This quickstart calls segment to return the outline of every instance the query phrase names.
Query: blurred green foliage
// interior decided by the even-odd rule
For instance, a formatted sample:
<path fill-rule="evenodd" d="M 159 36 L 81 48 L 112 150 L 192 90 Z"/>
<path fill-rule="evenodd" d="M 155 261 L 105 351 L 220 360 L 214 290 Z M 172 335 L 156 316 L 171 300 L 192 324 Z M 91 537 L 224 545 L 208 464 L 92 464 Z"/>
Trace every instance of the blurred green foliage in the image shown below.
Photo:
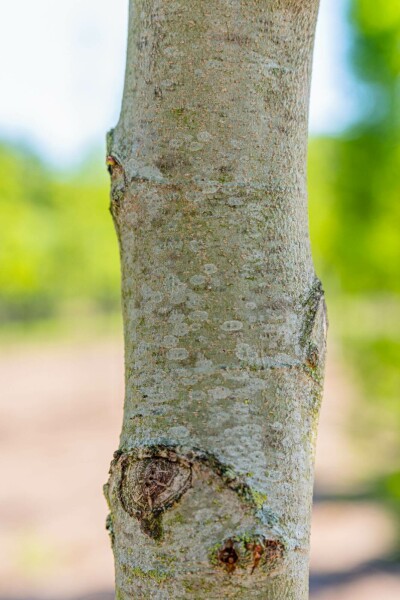
<path fill-rule="evenodd" d="M 364 94 L 364 111 L 360 111 L 360 124 L 362 130 L 370 132 L 375 131 L 387 140 L 391 138 L 398 138 L 400 126 L 399 102 L 400 96 L 399 78 L 400 72 L 400 5 L 398 0 L 387 0 L 379 5 L 372 0 L 351 0 L 350 5 L 350 22 L 352 26 L 353 40 L 350 59 L 355 75 L 365 87 Z"/>
<path fill-rule="evenodd" d="M 89 164 L 83 166 L 81 171 L 68 176 L 50 171 L 30 152 L 4 145 L 0 149 L 0 216 L 2 227 L 0 246 L 0 316 L 3 323 L 13 321 L 21 322 L 56 315 L 63 311 L 84 306 L 93 310 L 107 311 L 117 309 L 119 300 L 119 266 L 117 245 L 111 218 L 107 208 L 108 202 L 107 179 L 106 174 L 100 173 Z"/>
<path fill-rule="evenodd" d="M 354 294 L 380 294 L 400 292 L 400 112 L 400 4 L 398 0 L 388 0 L 378 6 L 373 0 L 352 0 L 349 4 L 349 19 L 351 26 L 352 42 L 350 48 L 349 63 L 355 78 L 353 93 L 358 97 L 359 112 L 353 126 L 340 136 L 328 139 L 319 139 L 311 141 L 309 166 L 310 180 L 310 209 L 315 258 L 323 279 L 331 291 Z"/>
<path fill-rule="evenodd" d="M 314 254 L 318 271 L 328 290 L 332 293 L 361 294 L 383 294 L 400 292 L 400 184 L 400 148 L 368 134 L 360 134 L 354 137 L 348 137 L 311 140 L 309 158 L 310 218 Z"/>

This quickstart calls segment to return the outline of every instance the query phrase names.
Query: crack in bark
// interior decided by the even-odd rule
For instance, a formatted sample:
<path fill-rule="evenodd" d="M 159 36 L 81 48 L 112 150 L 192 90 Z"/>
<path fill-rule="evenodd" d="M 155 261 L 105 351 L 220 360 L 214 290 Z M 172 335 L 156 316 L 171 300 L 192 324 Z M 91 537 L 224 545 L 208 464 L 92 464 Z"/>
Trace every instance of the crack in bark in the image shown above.
<path fill-rule="evenodd" d="M 326 305 L 324 292 L 320 281 L 317 277 L 303 306 L 306 312 L 300 337 L 300 342 L 304 350 L 304 362 L 303 364 L 305 372 L 318 382 L 320 382 L 322 369 L 323 368 L 322 359 L 325 355 L 326 331 L 328 324 Z"/>

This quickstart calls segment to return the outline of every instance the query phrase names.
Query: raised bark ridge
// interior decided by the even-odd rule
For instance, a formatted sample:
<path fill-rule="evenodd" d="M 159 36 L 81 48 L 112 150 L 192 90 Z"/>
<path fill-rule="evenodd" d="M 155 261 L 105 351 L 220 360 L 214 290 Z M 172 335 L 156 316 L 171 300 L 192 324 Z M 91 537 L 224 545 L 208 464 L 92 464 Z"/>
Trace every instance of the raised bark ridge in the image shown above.
<path fill-rule="evenodd" d="M 256 598 L 305 600 L 307 596 L 309 533 L 314 450 L 325 350 L 326 318 L 321 286 L 314 274 L 308 238 L 306 186 L 307 117 L 310 70 L 317 2 L 229 0 L 192 1 L 138 0 L 131 2 L 126 80 L 120 121 L 108 139 L 108 163 L 111 175 L 111 207 L 120 243 L 126 367 L 126 394 L 120 447 L 113 460 L 106 491 L 111 513 L 108 522 L 116 563 L 116 595 L 121 600 L 148 598 Z"/>

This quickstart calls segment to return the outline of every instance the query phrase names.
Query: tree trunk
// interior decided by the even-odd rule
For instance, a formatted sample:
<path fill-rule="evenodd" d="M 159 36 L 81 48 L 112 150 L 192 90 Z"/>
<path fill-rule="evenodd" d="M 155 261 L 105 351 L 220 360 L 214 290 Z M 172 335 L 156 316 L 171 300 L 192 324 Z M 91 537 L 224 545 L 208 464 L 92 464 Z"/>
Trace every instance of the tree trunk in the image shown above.
<path fill-rule="evenodd" d="M 111 207 L 119 239 L 122 268 L 122 296 L 125 336 L 126 394 L 120 447 L 114 456 L 105 492 L 111 511 L 107 521 L 116 560 L 116 599 L 234 599 L 305 600 L 308 596 L 309 537 L 315 439 L 322 386 L 326 328 L 323 294 L 312 265 L 307 220 L 306 165 L 309 86 L 318 0 L 131 0 L 125 88 L 120 121 L 108 138 L 108 162 L 112 180 Z"/>

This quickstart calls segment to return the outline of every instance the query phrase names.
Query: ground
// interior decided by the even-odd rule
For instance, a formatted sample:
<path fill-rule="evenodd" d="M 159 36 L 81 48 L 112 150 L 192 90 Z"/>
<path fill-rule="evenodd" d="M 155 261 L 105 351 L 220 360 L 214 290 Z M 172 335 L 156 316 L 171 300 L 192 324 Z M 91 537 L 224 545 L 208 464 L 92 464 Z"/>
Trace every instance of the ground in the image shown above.
<path fill-rule="evenodd" d="M 0 490 L 0 600 L 112 600 L 113 578 L 112 553 L 104 526 L 107 511 L 101 487 L 106 479 L 110 458 L 117 445 L 122 416 L 123 386 L 123 361 L 122 340 L 116 336 L 96 339 L 45 342 L 0 347 L 0 376 L 5 393 L 0 410 L 0 436 L 2 447 L 0 458 L 1 485 Z M 338 502 L 332 497 L 339 492 L 352 489 L 357 482 L 358 459 L 345 431 L 356 392 L 341 362 L 339 349 L 332 347 L 329 353 L 326 390 L 321 419 L 317 457 L 316 499 L 313 518 L 311 600 L 393 600 L 400 598 L 400 573 L 386 568 L 380 559 L 394 543 L 394 528 L 390 518 L 379 505 L 359 502 Z"/>

